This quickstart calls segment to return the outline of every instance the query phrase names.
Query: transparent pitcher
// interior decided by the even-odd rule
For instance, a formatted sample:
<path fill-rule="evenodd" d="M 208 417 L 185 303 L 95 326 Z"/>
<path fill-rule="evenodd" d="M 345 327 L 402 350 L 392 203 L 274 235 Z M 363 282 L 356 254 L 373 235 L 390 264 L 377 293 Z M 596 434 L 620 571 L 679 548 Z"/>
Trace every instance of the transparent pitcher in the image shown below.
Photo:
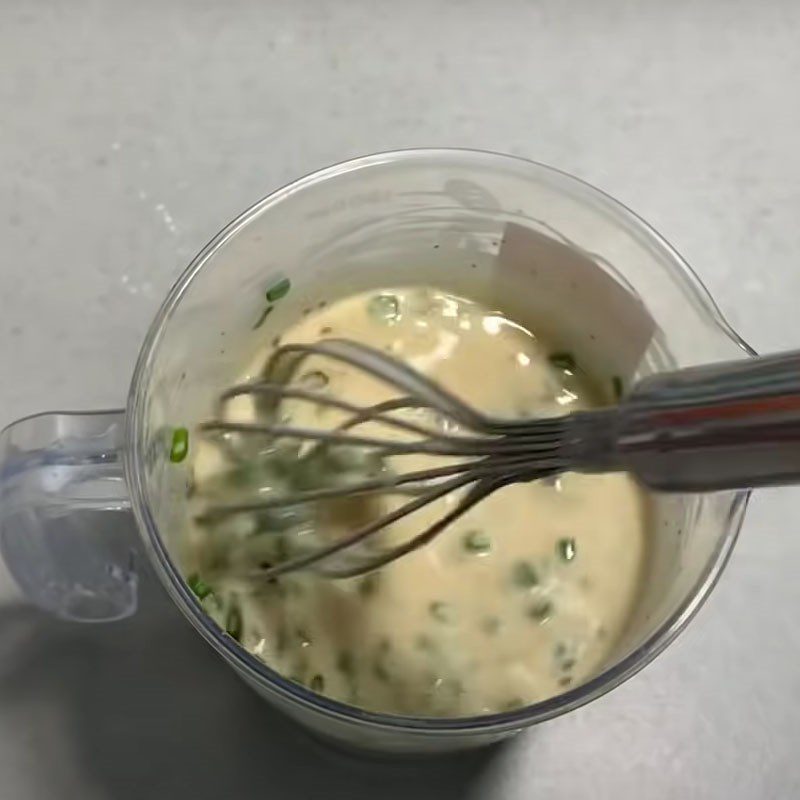
<path fill-rule="evenodd" d="M 0 546 L 5 563 L 30 601 L 61 618 L 85 622 L 118 620 L 137 611 L 137 551 L 145 550 L 171 597 L 197 630 L 259 694 L 319 734 L 361 747 L 402 752 L 440 751 L 484 744 L 575 708 L 605 693 L 638 671 L 669 644 L 699 608 L 719 576 L 737 536 L 748 496 L 746 492 L 653 497 L 652 553 L 646 590 L 625 635 L 604 667 L 593 678 L 553 698 L 507 713 L 471 718 L 413 718 L 366 712 L 318 695 L 286 679 L 238 645 L 206 616 L 181 575 L 179 542 L 186 525 L 187 463 L 170 462 L 170 440 L 175 427 L 192 428 L 211 414 L 214 397 L 239 377 L 242 367 L 306 309 L 356 291 L 401 284 L 433 284 L 503 309 L 510 317 L 535 315 L 563 343 L 582 353 L 591 348 L 589 363 L 633 377 L 655 371 L 753 355 L 722 317 L 706 290 L 676 252 L 638 217 L 598 190 L 551 168 L 507 156 L 463 150 L 408 150 L 365 157 L 322 170 L 273 193 L 240 216 L 207 245 L 176 282 L 154 319 L 140 352 L 125 410 L 78 413 L 49 413 L 21 419 L 0 433 Z M 630 351 L 631 329 L 619 315 L 606 312 L 595 291 L 596 279 L 616 296 L 645 311 L 649 331 L 641 349 Z M 572 292 L 572 313 L 566 316 L 543 289 L 537 268 L 545 263 L 554 284 Z M 290 277 L 293 291 L 265 316 L 265 291 L 279 277 Z M 134 514 L 144 548 L 134 547 L 121 535 L 118 514 Z M 515 231 L 536 245 L 507 257 L 509 234 Z M 587 334 L 586 319 L 598 321 Z M 624 350 L 629 363 L 616 363 Z"/>

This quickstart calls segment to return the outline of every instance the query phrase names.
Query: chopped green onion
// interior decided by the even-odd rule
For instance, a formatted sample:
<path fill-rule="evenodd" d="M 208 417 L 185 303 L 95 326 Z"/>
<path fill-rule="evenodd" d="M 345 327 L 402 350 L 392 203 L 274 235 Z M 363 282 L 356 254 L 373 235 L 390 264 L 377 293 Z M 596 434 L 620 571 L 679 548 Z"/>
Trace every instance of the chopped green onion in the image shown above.
<path fill-rule="evenodd" d="M 399 321 L 401 316 L 399 300 L 396 295 L 384 293 L 376 295 L 370 299 L 367 305 L 367 312 L 375 320 L 388 325 L 392 325 Z"/>
<path fill-rule="evenodd" d="M 341 651 L 337 659 L 337 669 L 346 675 L 352 675 L 354 668 L 354 662 L 352 654 L 348 651 Z"/>
<path fill-rule="evenodd" d="M 519 561 L 512 567 L 512 579 L 515 585 L 524 589 L 529 589 L 539 584 L 539 577 L 535 568 L 529 563 L 525 561 Z"/>
<path fill-rule="evenodd" d="M 491 548 L 491 539 L 484 531 L 474 530 L 467 533 L 463 538 L 463 545 L 468 552 L 480 555 L 484 555 L 490 552 Z"/>
<path fill-rule="evenodd" d="M 565 561 L 568 562 L 572 561 L 576 555 L 576 543 L 574 538 L 570 537 L 571 538 L 562 538 L 558 540 L 556 547 L 557 554 Z"/>
<path fill-rule="evenodd" d="M 266 292 L 266 298 L 268 302 L 272 303 L 285 297 L 291 289 L 291 283 L 289 279 L 284 277 L 269 287 Z"/>
<path fill-rule="evenodd" d="M 187 584 L 194 594 L 201 600 L 205 599 L 208 595 L 212 594 L 213 590 L 210 585 L 201 579 L 197 573 L 194 573 L 187 578 Z"/>
<path fill-rule="evenodd" d="M 174 463 L 180 463 L 185 459 L 188 453 L 189 435 L 187 428 L 183 427 L 178 427 L 173 432 L 170 454 L 170 461 Z"/>
<path fill-rule="evenodd" d="M 613 375 L 611 380 L 612 384 L 613 397 L 617 402 L 622 398 L 624 391 L 624 385 L 621 377 L 617 375 Z"/>
<path fill-rule="evenodd" d="M 563 642 L 556 643 L 554 651 L 554 658 L 558 669 L 564 672 L 569 672 L 577 665 L 577 655 L 575 647 L 569 646 Z"/>
<path fill-rule="evenodd" d="M 543 599 L 536 602 L 529 610 L 529 615 L 540 622 L 543 622 L 547 620 L 552 616 L 554 608 L 552 603 L 549 600 Z"/>
<path fill-rule="evenodd" d="M 441 601 L 435 601 L 429 604 L 429 610 L 432 616 L 439 622 L 448 623 L 452 621 L 452 614 L 450 606 L 446 603 Z"/>
<path fill-rule="evenodd" d="M 552 353 L 547 357 L 552 366 L 563 371 L 574 372 L 576 368 L 576 362 L 574 357 L 570 352 L 564 351 Z"/>
<path fill-rule="evenodd" d="M 376 572 L 373 572 L 364 577 L 360 582 L 358 587 L 358 591 L 361 596 L 365 598 L 373 596 L 378 590 L 380 583 L 380 573 Z"/>
<path fill-rule="evenodd" d="M 226 617 L 225 628 L 226 632 L 233 638 L 240 642 L 242 631 L 242 616 L 238 605 L 234 601 L 230 606 Z"/>
<path fill-rule="evenodd" d="M 325 686 L 324 678 L 321 674 L 317 674 L 312 677 L 310 684 L 311 690 L 320 693 L 324 690 L 324 684 Z"/>
<path fill-rule="evenodd" d="M 264 310 L 254 325 L 252 329 L 254 330 L 258 329 L 262 326 L 266 319 L 273 310 L 275 308 L 271 305 L 268 305 Z"/>

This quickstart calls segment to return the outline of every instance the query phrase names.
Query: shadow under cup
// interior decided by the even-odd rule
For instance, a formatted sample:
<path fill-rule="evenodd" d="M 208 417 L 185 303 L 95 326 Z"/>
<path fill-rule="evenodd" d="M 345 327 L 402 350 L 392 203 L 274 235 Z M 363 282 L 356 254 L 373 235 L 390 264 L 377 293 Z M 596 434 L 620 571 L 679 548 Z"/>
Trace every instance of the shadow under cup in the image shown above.
<path fill-rule="evenodd" d="M 216 395 L 240 378 L 243 368 L 299 317 L 316 306 L 359 291 L 414 284 L 432 285 L 495 307 L 560 348 L 571 350 L 597 381 L 612 386 L 652 372 L 747 356 L 748 350 L 726 324 L 702 285 L 671 247 L 628 210 L 592 187 L 550 168 L 506 156 L 459 150 L 419 150 L 376 155 L 336 166 L 297 181 L 254 206 L 214 239 L 188 268 L 166 299 L 145 341 L 133 379 L 126 419 L 125 475 L 133 509 L 150 556 L 170 595 L 197 629 L 260 694 L 316 732 L 348 744 L 385 751 L 434 752 L 484 744 L 588 702 L 631 676 L 666 646 L 691 618 L 714 584 L 736 539 L 748 493 L 652 496 L 650 562 L 641 597 L 625 634 L 601 673 L 561 695 L 517 711 L 475 718 L 443 719 L 409 718 L 367 713 L 324 698 L 286 680 L 245 651 L 206 617 L 179 574 L 181 538 L 186 525 L 188 466 L 169 461 L 169 433 L 174 426 L 192 427 L 211 416 Z M 291 281 L 290 293 L 271 304 L 265 291 L 284 277 Z"/>

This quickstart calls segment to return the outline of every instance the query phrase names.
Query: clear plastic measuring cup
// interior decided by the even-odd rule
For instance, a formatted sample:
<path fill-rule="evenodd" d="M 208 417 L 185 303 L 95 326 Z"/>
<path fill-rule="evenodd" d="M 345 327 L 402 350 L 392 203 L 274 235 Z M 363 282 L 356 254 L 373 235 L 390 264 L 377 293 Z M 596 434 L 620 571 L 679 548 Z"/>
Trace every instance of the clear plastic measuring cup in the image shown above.
<path fill-rule="evenodd" d="M 187 465 L 169 462 L 171 430 L 177 426 L 191 427 L 210 414 L 214 396 L 237 377 L 243 365 L 307 307 L 358 290 L 413 283 L 433 284 L 495 305 L 513 316 L 530 316 L 607 373 L 637 374 L 748 355 L 749 350 L 726 323 L 705 289 L 675 251 L 639 218 L 603 193 L 561 172 L 517 158 L 463 150 L 412 150 L 370 156 L 321 170 L 273 193 L 237 218 L 198 255 L 168 294 L 143 343 L 125 410 L 79 413 L 50 413 L 21 419 L 0 433 L 0 549 L 9 569 L 30 601 L 63 618 L 80 621 L 116 620 L 136 612 L 138 548 L 119 535 L 118 514 L 134 514 L 145 550 L 174 602 L 211 645 L 263 696 L 317 732 L 363 747 L 399 751 L 449 750 L 485 743 L 587 703 L 627 679 L 659 653 L 688 622 L 714 585 L 734 544 L 747 500 L 747 492 L 653 499 L 652 560 L 645 593 L 624 638 L 599 674 L 559 696 L 513 712 L 474 718 L 443 719 L 400 717 L 365 712 L 319 696 L 281 677 L 222 632 L 205 614 L 180 575 L 177 542 L 185 525 Z M 264 318 L 265 290 L 279 276 L 289 276 L 293 291 Z M 629 298 L 632 317 L 618 311 L 621 296 Z M 572 292 L 568 314 L 563 310 L 564 292 Z"/>

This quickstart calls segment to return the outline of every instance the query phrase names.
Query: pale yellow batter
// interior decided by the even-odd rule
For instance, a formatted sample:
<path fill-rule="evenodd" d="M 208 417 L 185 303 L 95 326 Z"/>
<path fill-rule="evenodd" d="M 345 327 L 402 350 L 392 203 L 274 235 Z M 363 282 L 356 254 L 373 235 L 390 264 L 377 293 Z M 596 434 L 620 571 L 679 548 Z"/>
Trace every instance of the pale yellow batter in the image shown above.
<path fill-rule="evenodd" d="M 256 576 L 260 567 L 275 563 L 305 537 L 340 535 L 341 530 L 320 531 L 320 511 L 265 522 L 244 514 L 221 525 L 194 526 L 187 535 L 187 573 L 209 612 L 250 650 L 279 672 L 323 694 L 370 710 L 428 716 L 461 716 L 503 711 L 550 697 L 594 674 L 618 639 L 636 599 L 645 560 L 645 499 L 625 475 L 563 475 L 558 479 L 506 487 L 479 504 L 428 546 L 364 578 L 333 581 L 306 571 L 268 583 Z M 586 375 L 569 354 L 553 354 L 526 329 L 476 303 L 430 288 L 402 288 L 350 297 L 307 315 L 282 337 L 282 342 L 309 342 L 328 337 L 349 338 L 388 350 L 482 410 L 507 417 L 554 415 L 593 405 Z M 242 477 L 219 447 L 195 439 L 191 451 L 196 503 L 281 490 L 280 471 Z M 385 388 L 349 368 L 322 361 L 305 365 L 300 382 L 365 406 L 386 398 Z M 330 427 L 340 420 L 335 413 L 295 404 L 286 411 L 292 423 Z M 389 535 L 392 541 L 408 538 L 445 510 L 441 504 L 395 524 Z M 259 413 L 250 398 L 230 402 L 225 413 L 232 419 L 253 420 Z M 364 506 L 337 516 L 340 528 L 376 512 L 376 506 Z M 433 425 L 444 423 L 429 412 L 415 412 Z M 243 377 L 257 378 L 265 355 Z M 414 456 L 395 469 L 414 469 Z"/>

